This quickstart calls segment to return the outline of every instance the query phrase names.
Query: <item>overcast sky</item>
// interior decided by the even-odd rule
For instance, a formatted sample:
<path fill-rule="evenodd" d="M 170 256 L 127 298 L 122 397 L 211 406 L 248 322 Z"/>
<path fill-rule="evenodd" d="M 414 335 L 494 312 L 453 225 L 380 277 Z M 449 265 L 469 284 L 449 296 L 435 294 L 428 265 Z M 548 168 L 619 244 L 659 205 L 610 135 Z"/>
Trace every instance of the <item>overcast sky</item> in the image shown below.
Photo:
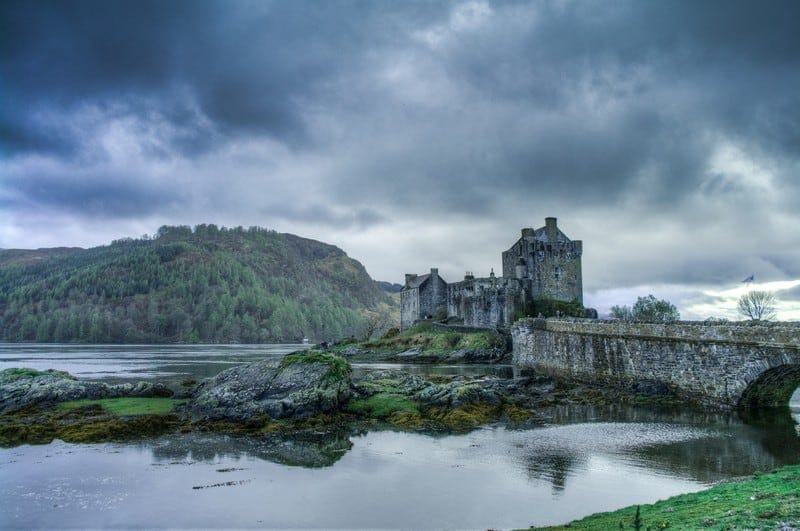
<path fill-rule="evenodd" d="M 447 280 L 459 280 L 466 269 L 482 276 L 500 268 L 500 253 L 514 243 L 522 226 L 542 227 L 545 216 L 556 216 L 568 237 L 582 240 L 585 300 L 602 310 L 651 292 L 674 300 L 686 318 L 735 317 L 732 300 L 747 274 L 777 293 L 784 319 L 800 317 L 800 2 L 670 1 L 403 2 L 133 1 L 29 1 L 0 3 L 0 247 L 95 246 L 116 238 L 154 233 L 161 224 L 258 225 L 334 243 L 365 265 L 374 278 L 401 283 L 404 272 L 423 272 L 436 265 Z"/>

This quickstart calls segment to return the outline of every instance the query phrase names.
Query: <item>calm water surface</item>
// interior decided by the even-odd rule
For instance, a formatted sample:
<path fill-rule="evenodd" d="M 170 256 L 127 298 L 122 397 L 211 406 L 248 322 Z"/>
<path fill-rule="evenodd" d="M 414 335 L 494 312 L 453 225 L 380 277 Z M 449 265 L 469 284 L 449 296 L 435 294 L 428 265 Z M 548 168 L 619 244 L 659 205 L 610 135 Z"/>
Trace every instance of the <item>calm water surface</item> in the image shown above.
<path fill-rule="evenodd" d="M 62 344 L 18 344 L 0 343 L 0 370 L 13 367 L 27 367 L 39 370 L 55 369 L 66 371 L 80 378 L 113 381 L 136 379 L 198 379 L 210 377 L 234 365 L 269 358 L 279 358 L 288 353 L 310 347 L 301 344 L 231 345 L 106 345 Z M 448 375 L 453 374 L 474 375 L 489 374 L 504 377 L 512 377 L 512 365 L 443 365 L 421 364 L 379 364 L 353 363 L 355 371 L 381 368 L 398 368 L 420 375 Z"/>
<path fill-rule="evenodd" d="M 465 434 L 426 434 L 385 431 L 360 432 L 344 427 L 337 433 L 308 434 L 300 438 L 233 437 L 215 434 L 182 434 L 125 443 L 80 445 L 63 443 L 0 449 L 0 528 L 129 527 L 480 528 L 560 523 L 598 511 L 651 502 L 682 492 L 696 491 L 716 481 L 800 461 L 800 442 L 796 422 L 800 407 L 792 415 L 789 410 L 742 419 L 737 416 L 650 410 L 621 405 L 607 408 L 555 407 L 534 423 L 515 426 L 493 425 Z M 0 351 L 0 368 L 19 365 L 67 370 L 85 377 L 138 378 L 147 373 L 173 377 L 200 376 L 245 361 L 296 349 L 298 345 L 169 347 L 5 346 Z"/>

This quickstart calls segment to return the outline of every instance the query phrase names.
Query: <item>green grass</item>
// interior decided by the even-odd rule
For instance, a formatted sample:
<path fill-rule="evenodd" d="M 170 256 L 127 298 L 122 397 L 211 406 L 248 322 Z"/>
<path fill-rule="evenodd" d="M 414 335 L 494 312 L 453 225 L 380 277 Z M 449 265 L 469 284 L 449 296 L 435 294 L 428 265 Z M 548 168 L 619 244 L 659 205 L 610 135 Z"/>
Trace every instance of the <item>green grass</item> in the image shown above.
<path fill-rule="evenodd" d="M 386 351 L 395 351 L 418 348 L 425 352 L 434 354 L 439 353 L 444 354 L 460 349 L 482 349 L 505 348 L 505 340 L 497 332 L 490 330 L 479 332 L 461 332 L 436 330 L 429 323 L 421 323 L 401 333 L 358 343 L 359 347 L 369 350 Z M 345 348 L 345 345 L 337 345 L 337 348 Z"/>
<path fill-rule="evenodd" d="M 323 379 L 329 381 L 338 381 L 343 379 L 350 375 L 352 368 L 347 360 L 337 355 L 314 350 L 309 350 L 288 354 L 282 359 L 280 365 L 283 369 L 297 363 L 323 363 L 328 365 L 329 369 Z"/>
<path fill-rule="evenodd" d="M 186 400 L 166 398 L 152 398 L 128 397 L 126 398 L 86 399 L 65 402 L 58 404 L 58 408 L 66 410 L 89 407 L 94 406 L 99 407 L 106 412 L 120 416 L 147 415 L 161 415 L 171 413 L 177 405 L 186 403 Z"/>
<path fill-rule="evenodd" d="M 640 506 L 641 529 L 652 529 L 774 529 L 782 523 L 792 527 L 800 527 L 800 465 L 784 467 L 768 473 L 754 475 L 750 480 L 722 484 L 704 491 L 676 496 L 653 504 Z M 636 512 L 636 505 L 612 512 L 600 513 L 564 525 L 541 529 L 570 529 L 593 530 L 632 529 Z"/>
<path fill-rule="evenodd" d="M 397 413 L 414 413 L 418 415 L 419 411 L 415 402 L 404 396 L 392 393 L 379 393 L 364 399 L 351 400 L 348 405 L 348 408 L 351 412 L 362 415 L 366 415 L 372 418 L 385 419 Z"/>

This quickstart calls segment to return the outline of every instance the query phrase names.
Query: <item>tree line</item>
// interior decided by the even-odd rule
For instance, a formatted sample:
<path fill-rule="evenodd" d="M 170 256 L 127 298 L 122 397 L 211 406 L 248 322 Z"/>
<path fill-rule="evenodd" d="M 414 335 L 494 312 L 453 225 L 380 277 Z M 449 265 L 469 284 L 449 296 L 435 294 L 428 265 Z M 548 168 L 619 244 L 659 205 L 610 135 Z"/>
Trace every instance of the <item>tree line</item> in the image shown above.
<path fill-rule="evenodd" d="M 336 338 L 358 333 L 363 325 L 363 314 L 387 300 L 360 264 L 334 246 L 256 227 L 227 229 L 208 224 L 194 227 L 163 227 L 152 237 L 116 240 L 113 244 L 29 263 L 24 260 L 5 262 L 0 269 L 0 333 L 5 341 L 124 343 L 157 342 L 259 342 L 294 341 L 303 338 Z"/>

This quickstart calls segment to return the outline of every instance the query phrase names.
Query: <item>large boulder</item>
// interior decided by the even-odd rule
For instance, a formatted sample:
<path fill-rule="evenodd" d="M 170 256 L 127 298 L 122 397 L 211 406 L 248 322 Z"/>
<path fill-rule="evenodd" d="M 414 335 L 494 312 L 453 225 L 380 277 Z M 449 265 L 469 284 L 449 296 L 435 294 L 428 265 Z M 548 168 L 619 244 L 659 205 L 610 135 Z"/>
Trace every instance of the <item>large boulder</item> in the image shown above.
<path fill-rule="evenodd" d="M 0 414 L 35 405 L 44 405 L 71 400 L 109 398 L 130 396 L 143 397 L 160 397 L 171 396 L 172 392 L 164 384 L 144 382 L 112 385 L 94 381 L 80 380 L 65 372 L 52 370 L 40 371 L 24 368 L 14 368 L 0 371 Z"/>
<path fill-rule="evenodd" d="M 314 351 L 307 351 L 288 355 L 280 361 L 260 361 L 234 367 L 222 372 L 199 386 L 191 398 L 189 407 L 194 417 L 235 422 L 249 422 L 255 420 L 293 418 L 301 419 L 321 413 L 334 411 L 346 403 L 349 397 L 351 367 L 343 358 L 330 354 Z"/>

